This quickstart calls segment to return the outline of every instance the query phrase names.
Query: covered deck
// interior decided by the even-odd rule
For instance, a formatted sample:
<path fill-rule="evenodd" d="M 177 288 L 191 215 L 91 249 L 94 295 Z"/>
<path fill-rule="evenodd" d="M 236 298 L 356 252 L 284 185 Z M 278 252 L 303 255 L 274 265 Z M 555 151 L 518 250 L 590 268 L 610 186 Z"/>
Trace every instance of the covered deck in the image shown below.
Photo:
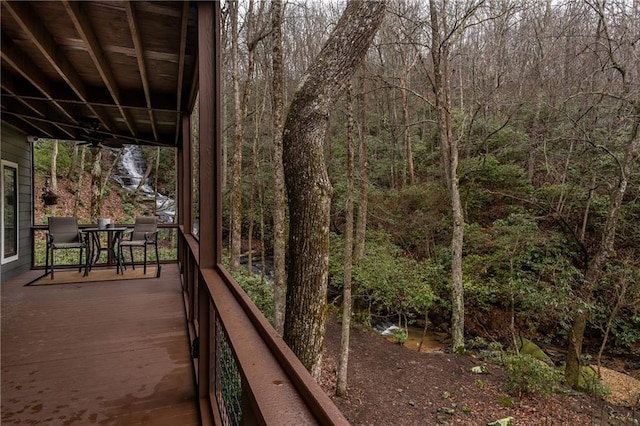
<path fill-rule="evenodd" d="M 148 424 L 159 425 L 199 425 L 200 421 L 178 265 L 174 263 L 165 265 L 161 278 L 24 286 L 43 272 L 31 271 L 2 284 L 2 355 L 1 424 L 95 424 L 128 425 Z"/>
<path fill-rule="evenodd" d="M 11 221 L 0 228 L 7 229 L 13 257 L 2 255 L 2 424 L 162 424 L 179 425 L 260 424 L 279 425 L 348 424 L 344 417 L 222 264 L 222 188 L 221 3 L 213 1 L 184 2 L 52 1 L 42 2 L 2 1 L 2 23 L 2 130 L 1 159 L 17 196 L 7 197 Z M 35 267 L 34 204 L 40 201 L 33 185 L 32 143 L 39 138 L 84 141 L 97 154 L 103 146 L 133 144 L 175 148 L 176 158 L 176 230 L 177 264 L 163 266 L 161 278 L 52 286 L 22 286 L 43 271 L 20 272 Z"/>

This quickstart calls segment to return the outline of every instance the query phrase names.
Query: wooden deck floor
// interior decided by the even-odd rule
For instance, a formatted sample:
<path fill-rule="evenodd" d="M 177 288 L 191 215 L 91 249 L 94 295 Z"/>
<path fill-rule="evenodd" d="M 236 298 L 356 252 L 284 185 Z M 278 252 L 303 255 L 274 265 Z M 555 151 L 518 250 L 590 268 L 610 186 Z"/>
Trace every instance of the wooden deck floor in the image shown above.
<path fill-rule="evenodd" d="M 92 425 L 198 425 L 199 421 L 177 264 L 163 265 L 162 278 L 38 286 L 22 286 L 38 275 L 35 271 L 1 284 L 1 424 Z"/>

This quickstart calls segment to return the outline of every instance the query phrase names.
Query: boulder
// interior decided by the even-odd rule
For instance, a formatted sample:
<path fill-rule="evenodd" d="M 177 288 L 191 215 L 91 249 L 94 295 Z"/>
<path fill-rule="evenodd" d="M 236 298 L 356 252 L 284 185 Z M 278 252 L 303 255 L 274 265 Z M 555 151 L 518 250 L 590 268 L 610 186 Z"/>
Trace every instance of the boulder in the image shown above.
<path fill-rule="evenodd" d="M 516 341 L 520 354 L 525 354 L 530 356 L 533 358 L 543 362 L 548 365 L 553 367 L 555 366 L 553 362 L 549 356 L 537 345 L 531 341 L 525 338 L 517 338 Z"/>

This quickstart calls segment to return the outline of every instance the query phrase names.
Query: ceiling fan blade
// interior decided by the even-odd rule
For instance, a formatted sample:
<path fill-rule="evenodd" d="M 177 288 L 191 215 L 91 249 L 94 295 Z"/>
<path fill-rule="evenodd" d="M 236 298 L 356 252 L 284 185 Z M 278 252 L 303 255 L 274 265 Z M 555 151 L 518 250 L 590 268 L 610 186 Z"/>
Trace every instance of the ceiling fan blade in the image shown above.
<path fill-rule="evenodd" d="M 111 148 L 123 148 L 125 144 L 121 139 L 110 138 L 106 138 L 100 142 L 100 144 L 106 147 Z"/>
<path fill-rule="evenodd" d="M 116 149 L 119 148 L 123 148 L 125 144 L 123 140 L 112 138 L 108 138 L 103 140 L 97 139 L 88 139 L 90 140 L 77 141 L 77 145 L 104 148 L 112 148 Z"/>

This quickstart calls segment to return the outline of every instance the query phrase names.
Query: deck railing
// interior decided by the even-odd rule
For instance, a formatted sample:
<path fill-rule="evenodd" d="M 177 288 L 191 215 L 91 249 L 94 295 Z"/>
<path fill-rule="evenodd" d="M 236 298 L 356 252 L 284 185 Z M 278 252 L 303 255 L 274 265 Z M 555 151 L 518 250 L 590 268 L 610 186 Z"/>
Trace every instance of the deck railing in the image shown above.
<path fill-rule="evenodd" d="M 193 343 L 194 367 L 203 424 L 237 425 L 242 424 L 292 425 L 317 424 L 349 424 L 338 409 L 312 378 L 289 348 L 221 264 L 212 269 L 201 269 L 198 263 L 199 242 L 190 235 L 186 235 L 180 230 L 178 254 L 181 267 L 183 292 L 190 337 Z"/>

